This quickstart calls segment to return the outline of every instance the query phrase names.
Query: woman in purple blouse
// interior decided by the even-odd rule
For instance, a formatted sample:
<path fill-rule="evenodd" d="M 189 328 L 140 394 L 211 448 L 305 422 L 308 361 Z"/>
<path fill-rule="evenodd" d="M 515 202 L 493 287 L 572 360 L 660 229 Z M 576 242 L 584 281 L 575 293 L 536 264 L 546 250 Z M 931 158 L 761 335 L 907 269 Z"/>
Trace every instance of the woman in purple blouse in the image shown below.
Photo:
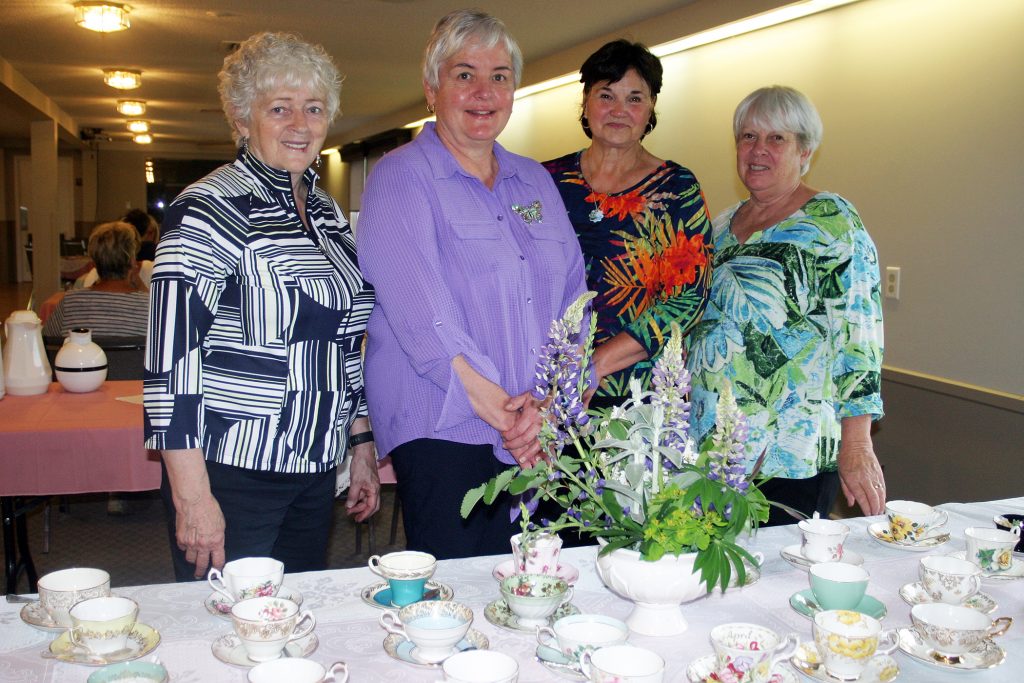
<path fill-rule="evenodd" d="M 539 456 L 539 415 L 529 391 L 537 357 L 550 324 L 586 288 L 580 248 L 554 183 L 540 164 L 507 151 L 495 142 L 509 118 L 522 67 L 521 51 L 500 20 L 475 10 L 458 10 L 438 21 L 424 54 L 423 77 L 427 108 L 437 116 L 414 141 L 382 158 L 368 180 L 357 239 L 360 267 L 378 295 L 369 323 L 366 362 L 367 397 L 378 453 L 392 455 L 409 547 L 446 558 L 507 552 L 513 528 L 505 505 L 481 507 L 466 521 L 458 514 L 463 494 L 513 463 L 531 466 Z"/>

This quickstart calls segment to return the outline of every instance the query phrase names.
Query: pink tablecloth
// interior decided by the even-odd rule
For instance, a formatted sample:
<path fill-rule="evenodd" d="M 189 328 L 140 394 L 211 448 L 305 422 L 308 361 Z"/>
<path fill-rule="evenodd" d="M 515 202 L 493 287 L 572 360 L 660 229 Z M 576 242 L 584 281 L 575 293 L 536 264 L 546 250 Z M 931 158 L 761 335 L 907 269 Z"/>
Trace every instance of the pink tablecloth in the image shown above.
<path fill-rule="evenodd" d="M 108 381 L 96 392 L 77 394 L 66 392 L 55 382 L 46 394 L 28 397 L 7 395 L 0 403 L 0 496 L 49 495 L 117 491 L 138 491 L 157 489 L 160 483 L 159 455 L 143 448 L 142 404 L 117 400 L 118 397 L 141 396 L 142 381 Z"/>

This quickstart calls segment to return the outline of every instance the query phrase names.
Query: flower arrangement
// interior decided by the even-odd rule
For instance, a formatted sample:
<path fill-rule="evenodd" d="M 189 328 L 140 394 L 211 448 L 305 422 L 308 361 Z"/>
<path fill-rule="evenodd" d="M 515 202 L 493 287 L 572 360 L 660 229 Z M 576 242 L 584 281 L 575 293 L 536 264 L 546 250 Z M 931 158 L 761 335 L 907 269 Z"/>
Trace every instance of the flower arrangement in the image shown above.
<path fill-rule="evenodd" d="M 758 467 L 748 476 L 745 470 L 747 426 L 728 386 L 719 397 L 716 430 L 703 452 L 698 453 L 689 432 L 689 376 L 684 363 L 681 336 L 676 326 L 652 372 L 651 389 L 645 392 L 638 381 L 631 382 L 631 396 L 623 405 L 604 412 L 584 410 L 582 397 L 589 384 L 589 365 L 593 344 L 594 315 L 585 337 L 581 329 L 584 312 L 594 293 L 588 293 L 572 304 L 561 319 L 553 321 L 548 341 L 537 364 L 535 398 L 544 402 L 544 423 L 539 437 L 547 458 L 526 471 L 513 467 L 465 494 L 461 510 L 465 517 L 480 500 L 490 505 L 501 491 L 531 496 L 532 510 L 541 499 L 554 501 L 564 510 L 559 518 L 535 523 L 527 518 L 529 503 L 524 509 L 524 528 L 535 534 L 570 530 L 603 540 L 602 554 L 621 548 L 637 549 L 644 560 L 655 561 L 663 556 L 696 552 L 694 567 L 710 592 L 718 584 L 725 590 L 734 574 L 741 586 L 747 576 L 743 561 L 755 564 L 754 558 L 736 542 L 738 537 L 768 519 L 768 503 L 755 483 Z"/>

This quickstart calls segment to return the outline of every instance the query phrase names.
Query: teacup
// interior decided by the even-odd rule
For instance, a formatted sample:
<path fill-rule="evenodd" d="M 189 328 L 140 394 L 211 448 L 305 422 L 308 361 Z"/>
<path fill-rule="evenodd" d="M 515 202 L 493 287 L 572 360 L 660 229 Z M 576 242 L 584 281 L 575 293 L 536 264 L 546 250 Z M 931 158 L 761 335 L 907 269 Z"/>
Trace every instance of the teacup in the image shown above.
<path fill-rule="evenodd" d="M 886 502 L 885 510 L 889 523 L 889 530 L 892 538 L 896 543 L 911 544 L 918 543 L 934 535 L 935 530 L 946 524 L 948 517 L 947 513 L 920 502 L 900 500 Z"/>
<path fill-rule="evenodd" d="M 238 601 L 231 608 L 231 619 L 235 632 L 241 640 L 249 659 L 255 662 L 263 662 L 278 658 L 288 642 L 305 637 L 315 628 L 316 620 L 311 611 L 307 610 L 300 611 L 298 605 L 293 601 L 276 597 L 267 596 L 250 598 Z M 300 625 L 306 621 L 305 627 Z"/>
<path fill-rule="evenodd" d="M 812 629 L 814 640 L 826 672 L 834 677 L 847 680 L 858 679 L 870 660 L 877 655 L 888 655 L 898 647 L 898 633 L 894 630 L 883 631 L 878 620 L 860 613 L 846 610 L 827 610 L 815 615 Z M 881 641 L 887 641 L 885 645 L 880 647 Z"/>
<path fill-rule="evenodd" d="M 558 560 L 563 541 L 557 534 L 544 532 L 526 534 L 515 534 L 510 539 L 516 572 L 534 574 L 556 574 L 558 567 Z M 524 544 L 524 535 L 526 539 Z"/>
<path fill-rule="evenodd" d="M 543 626 L 537 630 L 537 639 L 540 644 L 559 651 L 570 660 L 579 660 L 583 652 L 625 643 L 629 633 L 627 625 L 618 619 L 596 614 L 577 614 L 559 618 L 551 627 Z"/>
<path fill-rule="evenodd" d="M 571 600 L 573 589 L 563 580 L 554 576 L 542 574 L 515 574 L 504 579 L 499 586 L 508 608 L 517 616 L 520 626 L 545 626 L 549 617 L 563 604 Z"/>
<path fill-rule="evenodd" d="M 1015 527 L 1013 532 L 981 527 L 969 527 L 965 530 L 966 548 L 966 558 L 986 572 L 1001 572 L 1009 570 L 1013 564 L 1012 553 L 1013 549 L 1019 540 L 1020 528 Z"/>
<path fill-rule="evenodd" d="M 136 602 L 128 598 L 111 596 L 86 599 L 72 606 L 69 613 L 72 625 L 69 631 L 70 640 L 97 655 L 101 655 L 124 649 L 129 635 L 135 626 L 139 609 Z"/>
<path fill-rule="evenodd" d="M 844 609 L 853 609 L 860 603 L 866 592 L 869 580 L 869 573 L 861 567 L 839 562 L 828 562 L 811 565 L 809 569 L 809 581 L 812 592 L 817 603 L 825 610 Z"/>
<path fill-rule="evenodd" d="M 782 639 L 771 629 L 751 623 L 728 623 L 713 627 L 710 637 L 716 656 L 716 670 L 719 680 L 729 680 L 738 683 L 764 683 L 770 679 L 772 669 L 775 665 L 791 656 L 799 644 L 799 635 L 792 633 Z"/>
<path fill-rule="evenodd" d="M 663 680 L 665 663 L 659 655 L 649 650 L 627 644 L 621 644 L 585 652 L 580 659 L 581 670 L 591 683 L 659 683 Z"/>
<path fill-rule="evenodd" d="M 457 653 L 444 660 L 442 667 L 445 681 L 452 683 L 515 683 L 518 679 L 518 662 L 512 657 L 504 653 L 492 650 L 469 650 Z"/>
<path fill-rule="evenodd" d="M 843 544 L 850 531 L 848 526 L 840 522 L 824 518 L 816 518 L 803 520 L 798 523 L 798 527 L 802 533 L 801 554 L 807 559 L 813 562 L 827 562 L 840 560 L 843 553 Z"/>
<path fill-rule="evenodd" d="M 426 582 L 433 574 L 436 568 L 436 558 L 428 553 L 416 551 L 401 551 L 382 555 L 374 555 L 369 558 L 368 565 L 371 571 L 388 580 L 393 604 L 400 607 L 419 601 L 423 595 Z"/>
<path fill-rule="evenodd" d="M 960 604 L 980 590 L 981 582 L 981 570 L 972 562 L 948 556 L 928 556 L 921 559 L 919 567 L 919 575 L 923 588 L 933 600 L 956 605 Z"/>
<path fill-rule="evenodd" d="M 1004 634 L 1012 623 L 1011 617 L 1001 617 L 993 621 L 977 610 L 963 606 L 937 603 L 915 605 L 911 611 L 911 620 L 916 630 L 931 648 L 940 654 L 948 656 L 958 656 L 979 647 L 985 639 Z"/>
<path fill-rule="evenodd" d="M 410 654 L 416 660 L 425 663 L 434 663 L 442 661 L 454 653 L 456 645 L 465 637 L 473 620 L 472 609 L 461 603 L 450 601 L 425 601 L 411 604 L 397 611 L 389 610 L 380 615 L 379 622 L 383 628 L 389 632 L 403 636 L 415 645 Z"/>
<path fill-rule="evenodd" d="M 1001 515 L 994 515 L 993 520 L 996 527 L 1003 530 L 1012 532 L 1015 527 L 1019 529 L 1024 525 L 1024 515 L 1008 513 Z M 1020 553 L 1024 553 L 1024 536 L 1023 534 L 1013 551 Z"/>
<path fill-rule="evenodd" d="M 336 662 L 329 670 L 314 660 L 301 658 L 280 658 L 258 664 L 249 671 L 248 678 L 249 683 L 346 683 L 348 679 L 347 665 L 343 662 Z"/>
<path fill-rule="evenodd" d="M 49 573 L 40 578 L 37 583 L 40 605 L 55 623 L 65 628 L 72 625 L 69 610 L 75 604 L 85 599 L 110 596 L 110 576 L 105 570 L 92 568 L 70 568 Z"/>
<path fill-rule="evenodd" d="M 269 557 L 247 557 L 225 563 L 223 570 L 210 568 L 207 580 L 212 589 L 226 598 L 229 603 L 257 597 L 272 597 L 276 596 L 283 582 L 284 566 L 282 562 Z"/>

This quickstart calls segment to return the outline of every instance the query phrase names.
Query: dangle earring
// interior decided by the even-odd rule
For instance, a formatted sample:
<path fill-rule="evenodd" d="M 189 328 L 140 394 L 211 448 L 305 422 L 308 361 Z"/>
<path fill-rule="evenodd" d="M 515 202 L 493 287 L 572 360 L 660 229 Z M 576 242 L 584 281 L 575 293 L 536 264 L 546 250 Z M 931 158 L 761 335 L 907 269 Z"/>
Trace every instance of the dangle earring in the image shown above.
<path fill-rule="evenodd" d="M 241 143 L 241 149 L 243 154 L 248 154 L 248 136 L 243 136 L 240 141 Z"/>
<path fill-rule="evenodd" d="M 426 109 L 429 114 L 434 115 L 435 113 L 435 106 L 432 104 L 428 102 L 426 106 Z"/>
<path fill-rule="evenodd" d="M 314 164 L 317 169 L 320 169 L 322 164 L 322 156 L 318 153 L 315 158 Z"/>

